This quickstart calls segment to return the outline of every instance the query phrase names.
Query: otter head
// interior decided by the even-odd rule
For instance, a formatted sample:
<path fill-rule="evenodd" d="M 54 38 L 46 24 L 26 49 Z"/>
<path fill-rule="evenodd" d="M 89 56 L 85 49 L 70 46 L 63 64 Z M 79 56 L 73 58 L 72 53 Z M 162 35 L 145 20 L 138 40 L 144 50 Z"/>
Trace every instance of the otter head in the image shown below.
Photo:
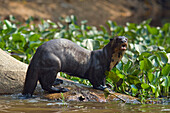
<path fill-rule="evenodd" d="M 122 58 L 124 54 L 126 49 L 127 49 L 128 39 L 126 37 L 122 36 L 116 36 L 115 38 L 111 39 L 110 38 L 111 49 L 110 47 L 111 53 L 111 60 L 109 69 L 111 70 L 112 68 L 118 64 L 118 63 Z"/>
<path fill-rule="evenodd" d="M 111 45 L 112 50 L 115 52 L 117 51 L 118 52 L 124 52 L 127 48 L 128 43 L 128 39 L 124 36 L 117 36 L 114 38 L 110 39 Z"/>

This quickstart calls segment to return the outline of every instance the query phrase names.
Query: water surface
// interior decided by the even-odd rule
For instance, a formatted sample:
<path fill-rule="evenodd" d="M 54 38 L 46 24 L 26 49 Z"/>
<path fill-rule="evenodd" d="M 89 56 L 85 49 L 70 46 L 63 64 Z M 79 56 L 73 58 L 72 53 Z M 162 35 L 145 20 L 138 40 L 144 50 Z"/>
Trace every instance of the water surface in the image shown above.
<path fill-rule="evenodd" d="M 123 103 L 120 101 L 109 102 L 105 103 L 93 102 L 60 102 L 52 100 L 43 99 L 37 98 L 39 97 L 32 99 L 26 99 L 24 100 L 16 98 L 16 96 L 12 95 L 1 95 L 0 98 L 0 113 L 44 113 L 81 113 L 85 112 L 98 113 L 139 113 L 143 112 L 150 113 L 166 113 L 170 112 L 170 104 L 147 104 L 143 105 L 139 104 L 127 104 Z"/>

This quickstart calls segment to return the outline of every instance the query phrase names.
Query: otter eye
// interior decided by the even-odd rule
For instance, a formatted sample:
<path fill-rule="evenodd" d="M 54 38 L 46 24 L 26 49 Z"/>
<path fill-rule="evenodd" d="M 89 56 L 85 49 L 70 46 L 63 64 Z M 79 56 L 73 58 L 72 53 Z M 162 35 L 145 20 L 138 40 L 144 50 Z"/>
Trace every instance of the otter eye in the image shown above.
<path fill-rule="evenodd" d="M 116 41 L 119 42 L 121 41 L 121 38 L 117 38 Z"/>

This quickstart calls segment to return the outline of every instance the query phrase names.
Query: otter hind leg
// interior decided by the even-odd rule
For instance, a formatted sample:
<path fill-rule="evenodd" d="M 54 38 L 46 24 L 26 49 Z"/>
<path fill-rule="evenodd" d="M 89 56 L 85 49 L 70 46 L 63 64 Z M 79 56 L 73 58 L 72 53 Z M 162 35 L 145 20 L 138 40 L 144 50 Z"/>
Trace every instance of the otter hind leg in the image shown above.
<path fill-rule="evenodd" d="M 65 88 L 57 88 L 53 86 L 55 83 L 56 78 L 57 74 L 57 73 L 56 69 L 52 69 L 48 68 L 46 69 L 42 69 L 41 74 L 39 74 L 39 80 L 42 87 L 42 89 L 43 89 L 49 92 L 49 93 L 53 93 L 66 92 L 69 90 Z"/>

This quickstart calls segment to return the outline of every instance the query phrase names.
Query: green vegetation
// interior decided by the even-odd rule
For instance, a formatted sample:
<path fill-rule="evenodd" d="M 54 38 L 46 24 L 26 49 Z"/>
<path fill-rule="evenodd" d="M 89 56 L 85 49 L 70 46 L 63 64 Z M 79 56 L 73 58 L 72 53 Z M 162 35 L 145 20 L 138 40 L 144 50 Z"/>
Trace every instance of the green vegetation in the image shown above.
<path fill-rule="evenodd" d="M 11 55 L 22 62 L 29 63 L 31 58 L 35 52 L 38 47 L 45 42 L 55 38 L 65 38 L 71 40 L 79 45 L 88 49 L 93 50 L 100 49 L 109 42 L 109 38 L 111 38 L 118 34 L 118 36 L 122 35 L 126 36 L 129 40 L 129 45 L 128 49 L 121 62 L 111 71 L 106 73 L 107 75 L 107 83 L 111 84 L 114 90 L 121 93 L 125 93 L 134 96 L 139 97 L 143 103 L 147 98 L 168 97 L 170 84 L 170 65 L 168 62 L 168 54 L 170 57 L 170 23 L 163 24 L 163 27 L 151 27 L 149 24 L 151 20 L 147 20 L 141 23 L 142 24 L 127 23 L 126 26 L 118 26 L 115 22 L 109 21 L 107 23 L 107 28 L 101 25 L 99 29 L 94 26 L 87 25 L 87 21 L 81 21 L 81 25 L 77 24 L 76 17 L 72 15 L 65 18 L 60 18 L 60 22 L 56 23 L 49 20 L 42 20 L 42 23 L 38 25 L 35 25 L 32 16 L 27 21 L 23 27 L 12 15 L 9 20 L 0 21 L 0 48 L 7 51 L 11 53 Z M 90 85 L 89 81 L 80 78 L 72 77 L 61 72 L 60 75 L 72 80 L 89 85 Z"/>

